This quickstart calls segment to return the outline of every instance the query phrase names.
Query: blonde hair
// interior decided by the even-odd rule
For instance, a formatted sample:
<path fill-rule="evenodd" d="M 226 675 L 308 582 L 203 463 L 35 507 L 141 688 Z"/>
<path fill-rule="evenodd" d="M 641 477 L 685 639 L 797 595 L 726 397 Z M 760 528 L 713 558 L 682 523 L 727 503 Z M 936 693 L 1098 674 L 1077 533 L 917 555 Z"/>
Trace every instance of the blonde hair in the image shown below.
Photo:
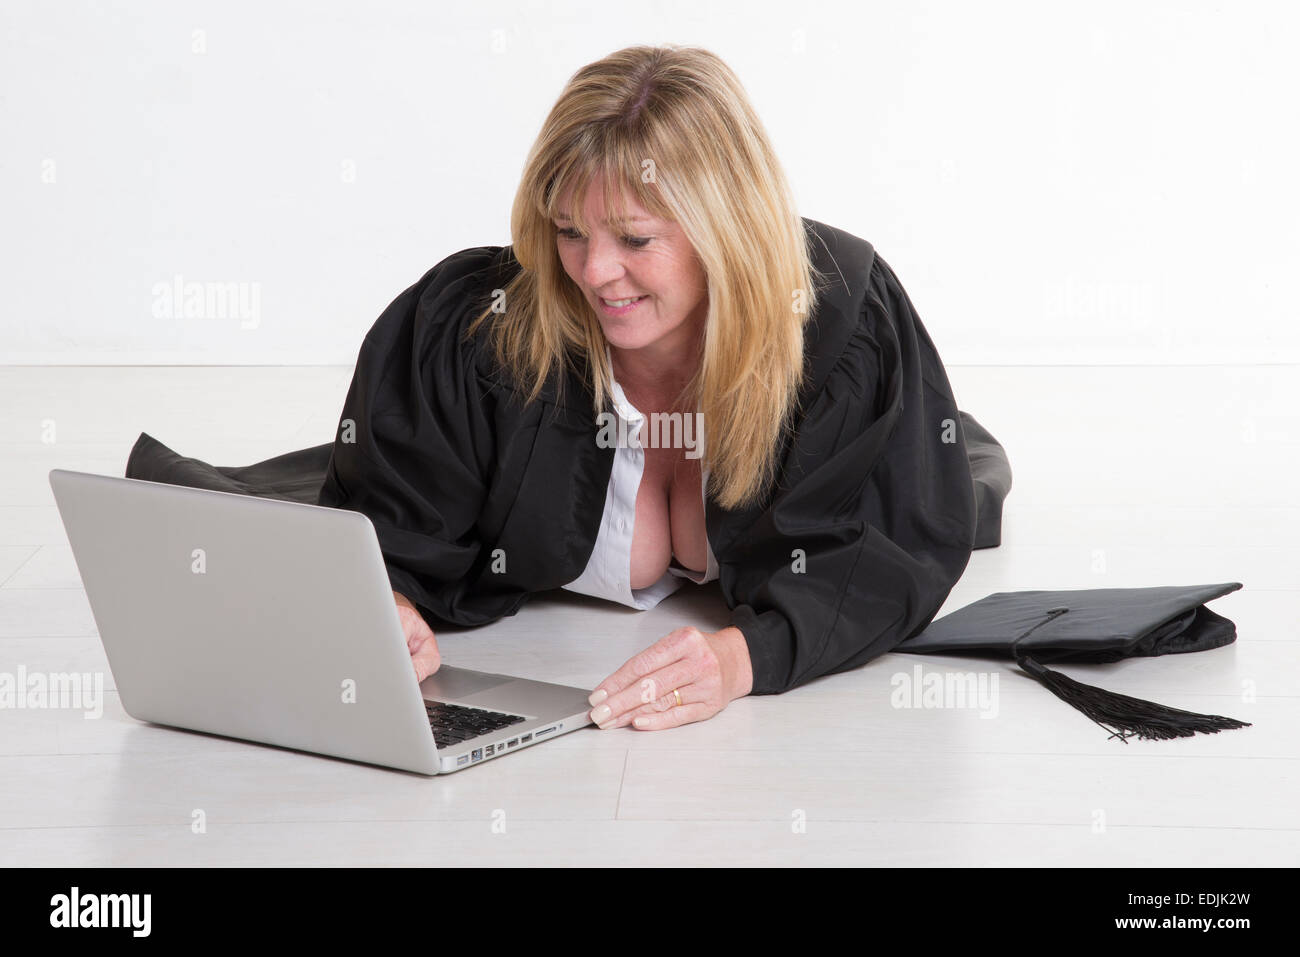
<path fill-rule="evenodd" d="M 758 501 L 775 478 L 783 439 L 792 426 L 804 372 L 803 328 L 815 309 L 824 277 L 812 264 L 809 234 L 796 210 L 786 177 L 738 78 L 722 60 L 706 49 L 668 46 L 629 46 L 575 72 L 550 112 L 528 156 L 512 209 L 513 253 L 521 268 L 504 288 L 504 312 L 487 305 L 468 328 L 467 338 L 491 315 L 491 344 L 496 358 L 535 399 L 556 368 L 562 397 L 565 364 L 591 383 L 595 415 L 605 411 L 612 383 L 603 330 L 587 299 L 565 271 L 557 249 L 554 221 L 559 199 L 573 189 L 568 215 L 585 235 L 584 201 L 589 184 L 603 174 L 605 204 L 612 224 L 628 226 L 625 197 L 632 196 L 653 215 L 679 224 L 707 274 L 708 311 L 699 366 L 681 395 L 701 415 L 706 435 L 703 463 L 709 470 L 708 493 L 723 508 L 743 507 Z"/>

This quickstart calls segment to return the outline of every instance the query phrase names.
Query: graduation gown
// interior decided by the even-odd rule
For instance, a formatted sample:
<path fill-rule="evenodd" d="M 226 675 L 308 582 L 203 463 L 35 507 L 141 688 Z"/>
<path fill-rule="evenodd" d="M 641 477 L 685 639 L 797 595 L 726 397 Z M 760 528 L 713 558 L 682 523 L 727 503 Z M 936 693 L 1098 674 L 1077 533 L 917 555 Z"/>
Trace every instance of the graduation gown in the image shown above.
<path fill-rule="evenodd" d="M 898 278 L 867 240 L 807 218 L 816 264 L 831 280 L 806 328 L 802 413 L 781 449 L 779 479 L 766 499 L 746 509 L 726 510 L 706 501 L 706 529 L 718 564 L 720 589 L 750 652 L 754 694 L 777 693 L 885 654 L 932 622 L 975 548 L 999 545 L 1002 503 L 1012 483 L 1005 451 L 969 414 L 958 410 L 943 364 Z M 616 450 L 599 446 L 589 384 L 569 369 L 562 402 L 553 377 L 537 401 L 524 406 L 506 372 L 494 366 L 483 325 L 472 341 L 462 341 L 468 322 L 519 267 L 509 245 L 464 248 L 438 263 L 387 307 L 363 340 L 335 442 L 242 468 L 216 467 L 178 455 L 143 433 L 128 463 L 128 476 L 309 502 L 365 513 L 374 525 L 393 588 L 411 599 L 431 624 L 482 625 L 518 612 L 533 594 L 563 586 L 581 575 L 594 548 Z"/>

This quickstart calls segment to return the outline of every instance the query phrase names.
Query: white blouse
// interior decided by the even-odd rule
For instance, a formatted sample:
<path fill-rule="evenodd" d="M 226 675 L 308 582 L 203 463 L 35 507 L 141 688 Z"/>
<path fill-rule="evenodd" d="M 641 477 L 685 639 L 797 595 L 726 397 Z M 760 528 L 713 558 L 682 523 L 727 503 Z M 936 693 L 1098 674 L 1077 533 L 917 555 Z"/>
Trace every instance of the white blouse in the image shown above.
<path fill-rule="evenodd" d="M 644 451 L 636 442 L 646 417 L 630 403 L 617 380 L 612 380 L 612 399 L 616 414 L 622 421 L 619 435 L 625 427 L 629 442 L 617 444 L 599 533 L 588 565 L 580 577 L 562 588 L 617 602 L 639 610 L 648 610 L 681 587 L 685 578 L 702 585 L 718 578 L 718 568 L 711 544 L 707 547 L 707 566 L 703 573 L 670 566 L 658 581 L 644 588 L 630 588 L 630 566 L 636 499 L 644 467 Z M 701 496 L 703 501 L 709 471 L 702 467 Z M 612 361 L 606 344 L 607 361 L 612 374 Z"/>

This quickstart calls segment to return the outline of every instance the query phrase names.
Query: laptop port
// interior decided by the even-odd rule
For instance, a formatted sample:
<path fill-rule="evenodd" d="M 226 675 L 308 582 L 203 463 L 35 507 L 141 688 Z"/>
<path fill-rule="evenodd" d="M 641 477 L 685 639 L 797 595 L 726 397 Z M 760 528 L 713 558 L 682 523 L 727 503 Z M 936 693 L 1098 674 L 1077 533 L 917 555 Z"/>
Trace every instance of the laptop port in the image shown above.
<path fill-rule="evenodd" d="M 488 745 L 485 749 L 485 757 L 490 757 L 494 755 L 495 751 L 495 745 Z"/>
<path fill-rule="evenodd" d="M 525 735 L 520 738 L 521 743 L 527 743 L 532 740 L 533 735 L 530 733 Z"/>
<path fill-rule="evenodd" d="M 472 761 L 477 762 L 482 760 L 483 756 L 482 749 L 481 748 L 475 749 L 471 752 Z"/>
<path fill-rule="evenodd" d="M 539 737 L 545 734 L 556 730 L 556 726 L 551 726 L 551 727 L 537 731 L 534 736 Z"/>
<path fill-rule="evenodd" d="M 507 748 L 513 748 L 519 744 L 519 738 L 510 739 L 507 743 Z"/>

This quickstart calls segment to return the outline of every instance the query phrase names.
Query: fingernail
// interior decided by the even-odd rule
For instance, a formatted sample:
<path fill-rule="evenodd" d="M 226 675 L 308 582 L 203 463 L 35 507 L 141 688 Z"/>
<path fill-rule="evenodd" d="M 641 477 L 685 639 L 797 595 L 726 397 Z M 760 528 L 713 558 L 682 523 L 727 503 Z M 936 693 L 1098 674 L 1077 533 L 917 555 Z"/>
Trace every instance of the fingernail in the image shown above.
<path fill-rule="evenodd" d="M 598 725 L 608 720 L 612 713 L 611 709 L 606 705 L 601 705 L 592 711 L 591 716 L 591 720 Z"/>
<path fill-rule="evenodd" d="M 608 692 L 604 689 L 598 689 L 589 696 L 589 704 L 593 706 L 598 705 L 608 697 Z"/>

